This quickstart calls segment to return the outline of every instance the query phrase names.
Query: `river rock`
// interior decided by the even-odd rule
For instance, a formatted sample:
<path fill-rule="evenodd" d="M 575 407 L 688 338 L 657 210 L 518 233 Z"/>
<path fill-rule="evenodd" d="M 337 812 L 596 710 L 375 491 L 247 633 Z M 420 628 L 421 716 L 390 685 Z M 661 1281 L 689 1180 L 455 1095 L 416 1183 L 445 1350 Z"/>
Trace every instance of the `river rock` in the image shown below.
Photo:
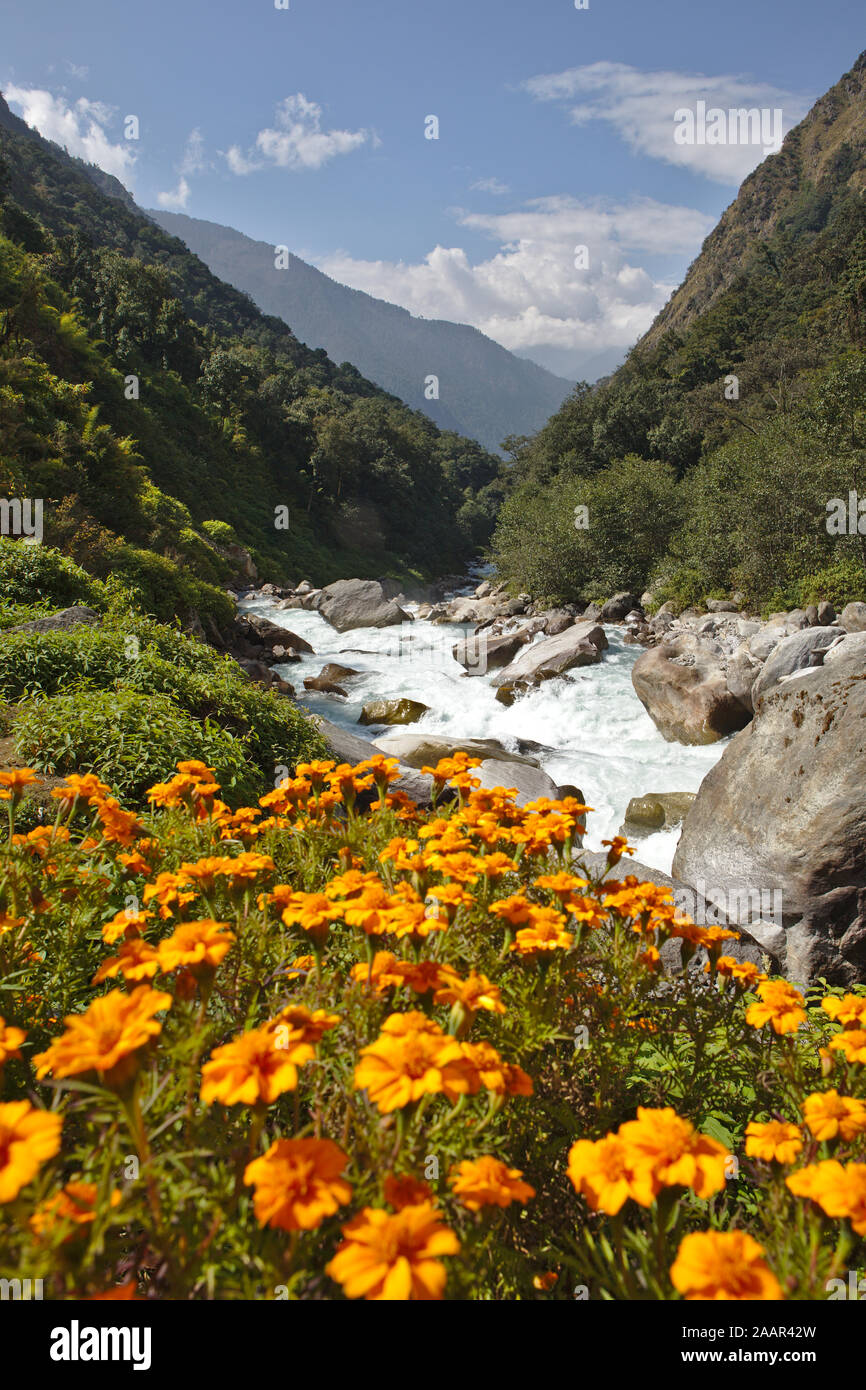
<path fill-rule="evenodd" d="M 363 725 L 385 724 L 392 725 L 403 725 L 417 722 L 429 708 L 423 703 L 406 698 L 368 701 L 363 707 L 358 722 Z"/>
<path fill-rule="evenodd" d="M 851 602 L 844 607 L 838 621 L 840 626 L 849 632 L 855 632 L 866 631 L 866 602 Z"/>
<path fill-rule="evenodd" d="M 673 640 L 645 651 L 632 668 L 632 680 L 636 693 L 652 719 L 666 739 L 687 744 L 706 744 L 714 742 L 741 728 L 748 722 L 751 713 L 728 688 L 720 650 L 712 643 L 700 642 L 688 634 L 683 634 Z"/>
<path fill-rule="evenodd" d="M 615 624 L 623 622 L 627 614 L 632 610 L 640 608 L 640 599 L 631 592 L 623 591 L 613 596 L 604 603 L 598 616 L 601 622 Z"/>
<path fill-rule="evenodd" d="M 275 646 L 280 646 L 284 649 L 293 648 L 298 652 L 314 653 L 310 643 L 293 632 L 278 625 L 255 613 L 245 613 L 235 618 L 235 626 L 241 637 L 254 644 L 271 650 Z"/>
<path fill-rule="evenodd" d="M 452 647 L 452 654 L 455 660 L 466 669 L 467 674 L 471 676 L 482 676 L 489 670 L 506 667 L 529 639 L 529 635 L 526 630 L 494 636 L 484 630 L 468 635 Z"/>
<path fill-rule="evenodd" d="M 859 661 L 862 671 L 866 666 L 866 631 L 846 634 L 842 639 L 834 642 L 824 656 L 824 665 L 831 664 L 835 661 L 852 657 Z"/>
<path fill-rule="evenodd" d="M 519 806 L 541 798 L 558 799 L 558 787 L 541 768 L 531 766 L 524 762 L 516 762 L 510 759 L 506 761 L 498 758 L 484 760 L 479 767 L 472 770 L 472 775 L 480 780 L 482 787 L 488 788 L 501 787 L 517 789 L 516 801 Z"/>
<path fill-rule="evenodd" d="M 778 892 L 780 909 L 770 920 L 784 931 L 784 970 L 790 980 L 809 983 L 824 975 L 830 983 L 848 986 L 866 978 L 866 693 L 862 656 L 855 653 L 801 673 L 772 687 L 762 699 L 751 727 L 737 734 L 717 764 L 709 771 L 687 816 L 674 861 L 674 873 L 685 880 L 716 885 L 706 893 L 712 900 Z"/>
<path fill-rule="evenodd" d="M 773 650 L 755 681 L 751 691 L 752 708 L 756 707 L 759 699 L 778 682 L 801 670 L 821 665 L 827 652 L 835 640 L 845 636 L 845 630 L 838 626 L 809 627 L 785 637 Z"/>
<path fill-rule="evenodd" d="M 669 829 L 681 824 L 695 797 L 694 792 L 671 793 L 649 793 L 630 799 L 620 834 L 639 837 L 648 835 L 664 829 Z"/>
<path fill-rule="evenodd" d="M 494 687 L 512 686 L 518 683 L 536 685 L 542 681 L 561 675 L 573 668 L 598 663 L 608 644 L 603 628 L 596 623 L 580 621 L 557 635 L 529 645 L 493 679 Z"/>
<path fill-rule="evenodd" d="M 333 755 L 339 763 L 347 763 L 353 766 L 366 761 L 378 751 L 367 741 L 317 715 L 306 715 L 308 719 L 323 735 Z M 399 765 L 399 779 L 390 785 L 390 790 L 402 792 L 423 808 L 429 808 L 433 802 L 433 779 L 405 766 Z M 377 790 L 373 788 L 358 799 L 362 805 L 377 797 Z M 439 798 L 439 802 L 452 798 L 453 794 L 447 787 Z"/>
<path fill-rule="evenodd" d="M 495 759 L 502 762 L 519 763 L 534 767 L 539 767 L 537 759 L 530 755 L 509 752 L 495 739 L 484 739 L 462 738 L 456 735 L 436 734 L 419 735 L 394 732 L 374 739 L 375 746 L 382 751 L 399 758 L 402 763 L 410 767 L 434 766 L 440 759 L 450 757 L 456 752 L 460 751 L 483 760 Z"/>
<path fill-rule="evenodd" d="M 385 591 L 381 582 L 373 580 L 350 579 L 338 581 L 324 588 L 318 596 L 317 607 L 322 616 L 338 631 L 342 632 L 361 627 L 382 628 L 411 620 L 409 616 Z"/>

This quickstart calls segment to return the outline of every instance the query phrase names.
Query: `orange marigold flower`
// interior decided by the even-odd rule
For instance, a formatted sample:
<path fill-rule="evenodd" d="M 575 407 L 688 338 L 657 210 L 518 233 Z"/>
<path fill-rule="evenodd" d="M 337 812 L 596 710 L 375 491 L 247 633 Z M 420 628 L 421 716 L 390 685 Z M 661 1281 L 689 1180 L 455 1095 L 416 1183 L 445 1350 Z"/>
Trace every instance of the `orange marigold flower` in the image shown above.
<path fill-rule="evenodd" d="M 841 998 L 837 996 L 826 996 L 821 1002 L 821 1006 L 831 1019 L 840 1023 L 846 1028 L 853 1028 L 861 1030 L 866 1028 L 866 996 L 859 996 L 848 993 Z"/>
<path fill-rule="evenodd" d="M 276 1033 L 276 1046 L 282 1050 L 290 1050 L 299 1044 L 317 1044 L 325 1034 L 339 1024 L 341 1016 L 320 1008 L 313 1011 L 302 1005 L 288 1005 L 266 1026 Z"/>
<path fill-rule="evenodd" d="M 302 1139 L 282 1139 L 275 1141 L 264 1155 L 250 1162 L 244 1170 L 244 1184 L 255 1187 L 254 1210 L 260 1225 L 289 1231 L 314 1229 L 351 1199 L 352 1187 L 342 1176 L 349 1159 L 338 1145 L 329 1139 Z"/>
<path fill-rule="evenodd" d="M 683 1238 L 670 1273 L 673 1286 L 688 1301 L 695 1300 L 758 1301 L 783 1299 L 783 1293 L 778 1281 L 766 1263 L 764 1249 L 746 1231 L 724 1231 L 692 1232 Z"/>
<path fill-rule="evenodd" d="M 526 898 L 522 893 L 518 893 L 493 903 L 489 909 L 490 914 L 498 917 L 508 922 L 513 926 L 519 926 L 529 921 L 533 905 Z"/>
<path fill-rule="evenodd" d="M 68 774 L 60 787 L 54 788 L 51 792 L 51 797 L 62 802 L 62 811 L 65 812 L 70 809 L 77 799 L 91 805 L 96 805 L 110 794 L 110 787 L 103 783 L 93 774 Z"/>
<path fill-rule="evenodd" d="M 59 1114 L 38 1109 L 26 1100 L 0 1104 L 0 1203 L 12 1202 L 24 1187 L 32 1181 L 42 1164 L 59 1152 L 63 1119 Z"/>
<path fill-rule="evenodd" d="M 6 794 L 5 799 L 19 800 L 28 786 L 37 784 L 40 780 L 35 771 L 29 768 L 12 768 L 0 773 L 0 787 Z"/>
<path fill-rule="evenodd" d="M 189 967 L 194 975 L 209 974 L 216 970 L 236 939 L 227 924 L 208 919 L 180 923 L 171 935 L 158 943 L 157 951 L 160 970 L 167 974 L 183 966 Z"/>
<path fill-rule="evenodd" d="M 348 1297 L 379 1301 L 438 1300 L 443 1294 L 447 1275 L 439 1257 L 458 1254 L 460 1247 L 456 1235 L 440 1221 L 436 1208 L 430 1202 L 405 1207 L 393 1214 L 382 1209 L 366 1208 L 343 1228 L 344 1240 L 325 1270 L 341 1286 Z"/>
<path fill-rule="evenodd" d="M 729 977 L 745 987 L 753 987 L 765 982 L 769 978 L 751 961 L 738 961 L 733 957 L 721 955 L 716 962 L 716 971 L 721 975 Z M 709 961 L 704 969 L 710 971 Z"/>
<path fill-rule="evenodd" d="M 390 1174 L 385 1177 L 384 1188 L 384 1201 L 398 1211 L 404 1207 L 426 1203 L 435 1204 L 434 1194 L 429 1184 L 425 1181 L 406 1174 L 400 1175 Z"/>
<path fill-rule="evenodd" d="M 510 949 L 525 957 L 534 958 L 560 949 L 567 950 L 574 944 L 574 934 L 564 930 L 565 917 L 552 908 L 536 907 L 530 908 L 530 925 L 518 931 Z"/>
<path fill-rule="evenodd" d="M 788 1187 L 797 1195 L 803 1195 L 816 1202 L 828 1216 L 834 1219 L 849 1219 L 857 1234 L 866 1235 L 866 1164 L 853 1162 L 843 1165 L 833 1159 L 799 1171 L 786 1179 Z"/>
<path fill-rule="evenodd" d="M 638 1107 L 637 1118 L 620 1126 L 619 1135 L 632 1149 L 637 1164 L 646 1166 L 657 1186 L 683 1186 L 692 1188 L 699 1197 L 705 1198 L 723 1189 L 726 1179 L 726 1169 L 730 1155 L 721 1143 L 695 1130 L 692 1124 L 669 1107 L 658 1109 Z"/>
<path fill-rule="evenodd" d="M 157 949 L 138 935 L 122 942 L 118 955 L 107 959 L 99 968 L 93 978 L 92 984 L 96 985 L 110 978 L 116 978 L 119 974 L 125 979 L 135 981 L 143 981 L 154 977 L 161 970 Z"/>
<path fill-rule="evenodd" d="M 473 970 L 467 978 L 463 979 L 449 966 L 441 966 L 440 971 L 440 985 L 434 997 L 435 1004 L 443 1003 L 460 1004 L 469 1012 L 485 1011 L 497 1013 L 506 1013 L 506 1005 L 502 1002 L 500 988 L 492 983 L 486 976 Z"/>
<path fill-rule="evenodd" d="M 59 1228 L 70 1227 L 64 1240 L 73 1239 L 77 1229 L 86 1226 L 94 1222 L 97 1212 L 96 1206 L 99 1190 L 95 1184 L 76 1181 L 70 1181 L 59 1192 L 39 1205 L 30 1217 L 29 1225 L 37 1238 L 51 1235 Z M 109 1196 L 109 1206 L 114 1209 L 120 1202 L 123 1194 L 115 1188 Z"/>
<path fill-rule="evenodd" d="M 845 1028 L 843 1031 L 830 1039 L 829 1046 L 830 1051 L 841 1051 L 848 1062 L 857 1063 L 866 1063 L 866 1030 L 850 1028 Z"/>
<path fill-rule="evenodd" d="M 392 952 L 380 951 L 375 953 L 371 963 L 361 962 L 352 967 L 350 974 L 351 979 L 369 989 L 378 996 L 383 995 L 387 990 L 403 983 L 402 975 L 396 970 L 398 963 L 396 956 Z"/>
<path fill-rule="evenodd" d="M 326 938 L 332 921 L 339 920 L 344 914 L 344 906 L 333 902 L 322 893 L 314 892 L 293 892 L 282 912 L 282 921 L 287 925 L 298 925 L 308 934 L 315 945 L 322 945 Z"/>
<path fill-rule="evenodd" d="M 172 996 L 142 984 L 131 993 L 118 989 L 94 1000 L 86 1011 L 65 1017 L 66 1032 L 43 1052 L 34 1057 L 37 1080 L 51 1072 L 57 1078 L 96 1072 L 106 1086 L 120 1088 L 134 1075 L 138 1067 L 140 1050 L 161 1032 L 162 1024 L 154 1016 L 172 1007 Z"/>
<path fill-rule="evenodd" d="M 455 1195 L 470 1211 L 477 1211 L 488 1204 L 505 1208 L 514 1201 L 524 1204 L 535 1196 L 535 1188 L 522 1180 L 522 1170 L 510 1167 L 494 1156 L 482 1156 L 476 1159 L 462 1161 L 453 1168 L 449 1180 Z"/>
<path fill-rule="evenodd" d="M 0 1069 L 10 1058 L 20 1058 L 20 1046 L 26 1040 L 27 1032 L 19 1028 L 6 1024 L 4 1018 L 0 1015 Z"/>
<path fill-rule="evenodd" d="M 172 913 L 195 899 L 196 893 L 181 891 L 186 881 L 181 875 L 170 872 L 161 872 L 153 883 L 145 885 L 143 893 L 144 904 L 153 901 L 159 902 L 159 916 L 163 919 L 170 917 Z"/>
<path fill-rule="evenodd" d="M 746 1022 L 757 1029 L 769 1022 L 776 1033 L 781 1035 L 795 1030 L 807 1019 L 804 996 L 793 986 L 784 980 L 768 980 L 758 985 L 757 992 L 760 1002 L 756 1001 L 749 1005 L 746 1014 Z"/>
<path fill-rule="evenodd" d="M 504 1061 L 496 1049 L 486 1041 L 473 1043 L 465 1042 L 460 1044 L 463 1062 L 459 1070 L 459 1084 L 455 1085 L 447 1078 L 446 1094 L 450 1088 L 455 1096 L 468 1088 L 470 1094 L 476 1093 L 482 1086 L 495 1094 L 530 1096 L 534 1090 L 532 1080 L 522 1068 Z"/>
<path fill-rule="evenodd" d="M 97 813 L 103 827 L 103 838 L 128 848 L 145 829 L 134 813 L 125 811 L 114 798 L 107 798 L 98 804 Z"/>
<path fill-rule="evenodd" d="M 800 1128 L 792 1123 L 774 1120 L 761 1123 L 753 1121 L 746 1126 L 745 1155 L 769 1162 L 774 1161 L 785 1164 L 793 1163 L 803 1147 L 803 1140 Z"/>
<path fill-rule="evenodd" d="M 823 1093 L 812 1093 L 803 1103 L 803 1113 L 806 1124 L 816 1139 L 821 1142 L 838 1138 L 848 1141 L 866 1130 L 866 1105 L 863 1101 L 839 1095 L 835 1088 Z"/>
<path fill-rule="evenodd" d="M 597 1141 L 578 1140 L 571 1147 L 568 1158 L 568 1175 L 576 1191 L 584 1196 L 593 1210 L 602 1211 L 609 1215 L 616 1215 L 630 1197 L 644 1207 L 651 1205 L 657 1189 L 647 1164 L 638 1164 L 635 1150 L 617 1134 L 610 1134 Z"/>
<path fill-rule="evenodd" d="M 102 924 L 102 934 L 104 942 L 108 945 L 112 945 L 118 940 L 124 938 L 128 939 L 140 935 L 141 929 L 146 927 L 148 921 L 152 919 L 154 915 L 151 911 L 126 908 L 119 910 L 111 920 Z"/>
<path fill-rule="evenodd" d="M 384 1025 L 380 1037 L 372 1044 L 362 1049 L 354 1076 L 354 1089 L 366 1091 L 370 1100 L 383 1114 L 401 1108 L 425 1095 L 443 1092 L 449 1082 L 465 1091 L 466 1087 L 455 1065 L 461 1061 L 461 1046 L 424 1015 L 416 1012 L 403 1015 L 391 1015 Z"/>
<path fill-rule="evenodd" d="M 313 1047 L 303 1041 L 284 1048 L 271 1023 L 260 1028 L 249 1030 L 232 1041 L 215 1049 L 202 1068 L 201 1101 L 208 1105 L 217 1100 L 227 1107 L 238 1103 L 271 1105 L 284 1092 L 295 1090 L 298 1082 L 298 1067 L 315 1057 Z"/>

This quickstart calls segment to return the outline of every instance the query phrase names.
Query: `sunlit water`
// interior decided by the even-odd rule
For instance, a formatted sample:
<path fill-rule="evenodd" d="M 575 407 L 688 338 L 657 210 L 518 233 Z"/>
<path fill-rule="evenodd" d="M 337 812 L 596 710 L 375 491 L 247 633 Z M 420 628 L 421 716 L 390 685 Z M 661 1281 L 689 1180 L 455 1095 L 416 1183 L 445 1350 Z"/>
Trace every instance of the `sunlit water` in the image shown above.
<path fill-rule="evenodd" d="M 259 598 L 240 605 L 303 637 L 313 646 L 315 655 L 304 654 L 301 661 L 274 668 L 297 689 L 299 703 L 358 736 L 373 741 L 389 731 L 380 726 L 366 727 L 357 723 L 363 704 L 374 698 L 412 698 L 430 707 L 418 723 L 397 732 L 454 734 L 464 738 L 493 738 L 515 752 L 521 739 L 545 745 L 544 751 L 532 753 L 556 784 L 576 784 L 594 810 L 588 821 L 587 846 L 593 850 L 619 830 L 630 797 L 653 792 L 694 791 L 724 750 L 724 742 L 695 748 L 665 741 L 641 705 L 631 684 L 631 668 L 643 649 L 623 643 L 620 628 L 606 627 L 610 645 L 600 664 L 572 671 L 569 677 L 547 681 L 507 708 L 498 702 L 489 676 L 468 677 L 450 654 L 454 643 L 471 628 L 455 624 L 437 625 L 421 620 L 386 629 L 362 628 L 339 634 L 316 612 L 280 609 Z M 331 660 L 361 672 L 343 684 L 349 698 L 303 691 L 303 678 L 316 675 Z M 680 829 L 655 834 L 638 843 L 639 859 L 648 865 L 669 872 Z"/>

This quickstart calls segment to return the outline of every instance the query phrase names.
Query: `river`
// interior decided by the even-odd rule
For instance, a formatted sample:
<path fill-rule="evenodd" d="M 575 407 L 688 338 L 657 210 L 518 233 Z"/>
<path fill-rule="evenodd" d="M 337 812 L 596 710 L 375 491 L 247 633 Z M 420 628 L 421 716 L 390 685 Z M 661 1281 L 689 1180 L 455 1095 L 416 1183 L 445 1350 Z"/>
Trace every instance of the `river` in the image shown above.
<path fill-rule="evenodd" d="M 439 625 L 420 620 L 385 629 L 363 628 L 340 634 L 316 612 L 280 609 L 264 597 L 242 601 L 241 608 L 291 630 L 311 644 L 316 655 L 304 654 L 300 662 L 276 665 L 274 669 L 297 689 L 299 704 L 371 742 L 389 730 L 357 724 L 364 703 L 375 698 L 414 698 L 430 707 L 419 722 L 399 732 L 430 732 L 496 740 L 514 752 L 522 739 L 544 745 L 544 752 L 531 752 L 556 784 L 577 784 L 595 811 L 588 819 L 587 847 L 596 849 L 620 829 L 629 798 L 651 792 L 694 791 L 722 753 L 725 742 L 695 747 L 666 742 L 635 695 L 629 672 L 643 648 L 624 643 L 622 627 L 605 628 L 610 644 L 600 663 L 543 683 L 508 708 L 497 702 L 489 676 L 468 677 L 450 654 L 455 641 L 473 628 L 457 624 Z M 303 691 L 303 678 L 315 676 L 331 660 L 360 671 L 344 685 L 349 698 Z M 645 864 L 669 873 L 679 829 L 656 833 L 638 843 L 638 857 Z M 411 613 L 418 605 L 405 604 Z"/>

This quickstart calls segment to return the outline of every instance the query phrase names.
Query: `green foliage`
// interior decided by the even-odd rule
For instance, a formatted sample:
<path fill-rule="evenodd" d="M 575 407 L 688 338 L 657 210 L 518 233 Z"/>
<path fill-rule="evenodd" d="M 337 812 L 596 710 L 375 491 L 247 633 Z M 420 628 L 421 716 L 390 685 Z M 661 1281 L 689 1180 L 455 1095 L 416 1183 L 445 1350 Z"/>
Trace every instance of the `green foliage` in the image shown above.
<path fill-rule="evenodd" d="M 246 757 L 243 744 L 210 721 L 200 723 L 186 713 L 167 695 L 141 694 L 130 689 L 111 692 L 85 687 L 49 698 L 36 698 L 20 706 L 15 725 L 16 750 L 38 771 L 54 775 L 95 772 L 123 799 L 141 805 L 148 787 L 172 775 L 180 748 L 190 757 L 206 761 L 217 773 L 225 800 L 238 805 L 255 797 L 258 787 L 256 772 Z"/>
<path fill-rule="evenodd" d="M 106 592 L 104 586 L 78 565 L 54 549 L 0 538 L 0 591 L 4 604 L 35 605 L 50 605 L 57 608 L 80 604 L 100 610 L 106 606 Z"/>

